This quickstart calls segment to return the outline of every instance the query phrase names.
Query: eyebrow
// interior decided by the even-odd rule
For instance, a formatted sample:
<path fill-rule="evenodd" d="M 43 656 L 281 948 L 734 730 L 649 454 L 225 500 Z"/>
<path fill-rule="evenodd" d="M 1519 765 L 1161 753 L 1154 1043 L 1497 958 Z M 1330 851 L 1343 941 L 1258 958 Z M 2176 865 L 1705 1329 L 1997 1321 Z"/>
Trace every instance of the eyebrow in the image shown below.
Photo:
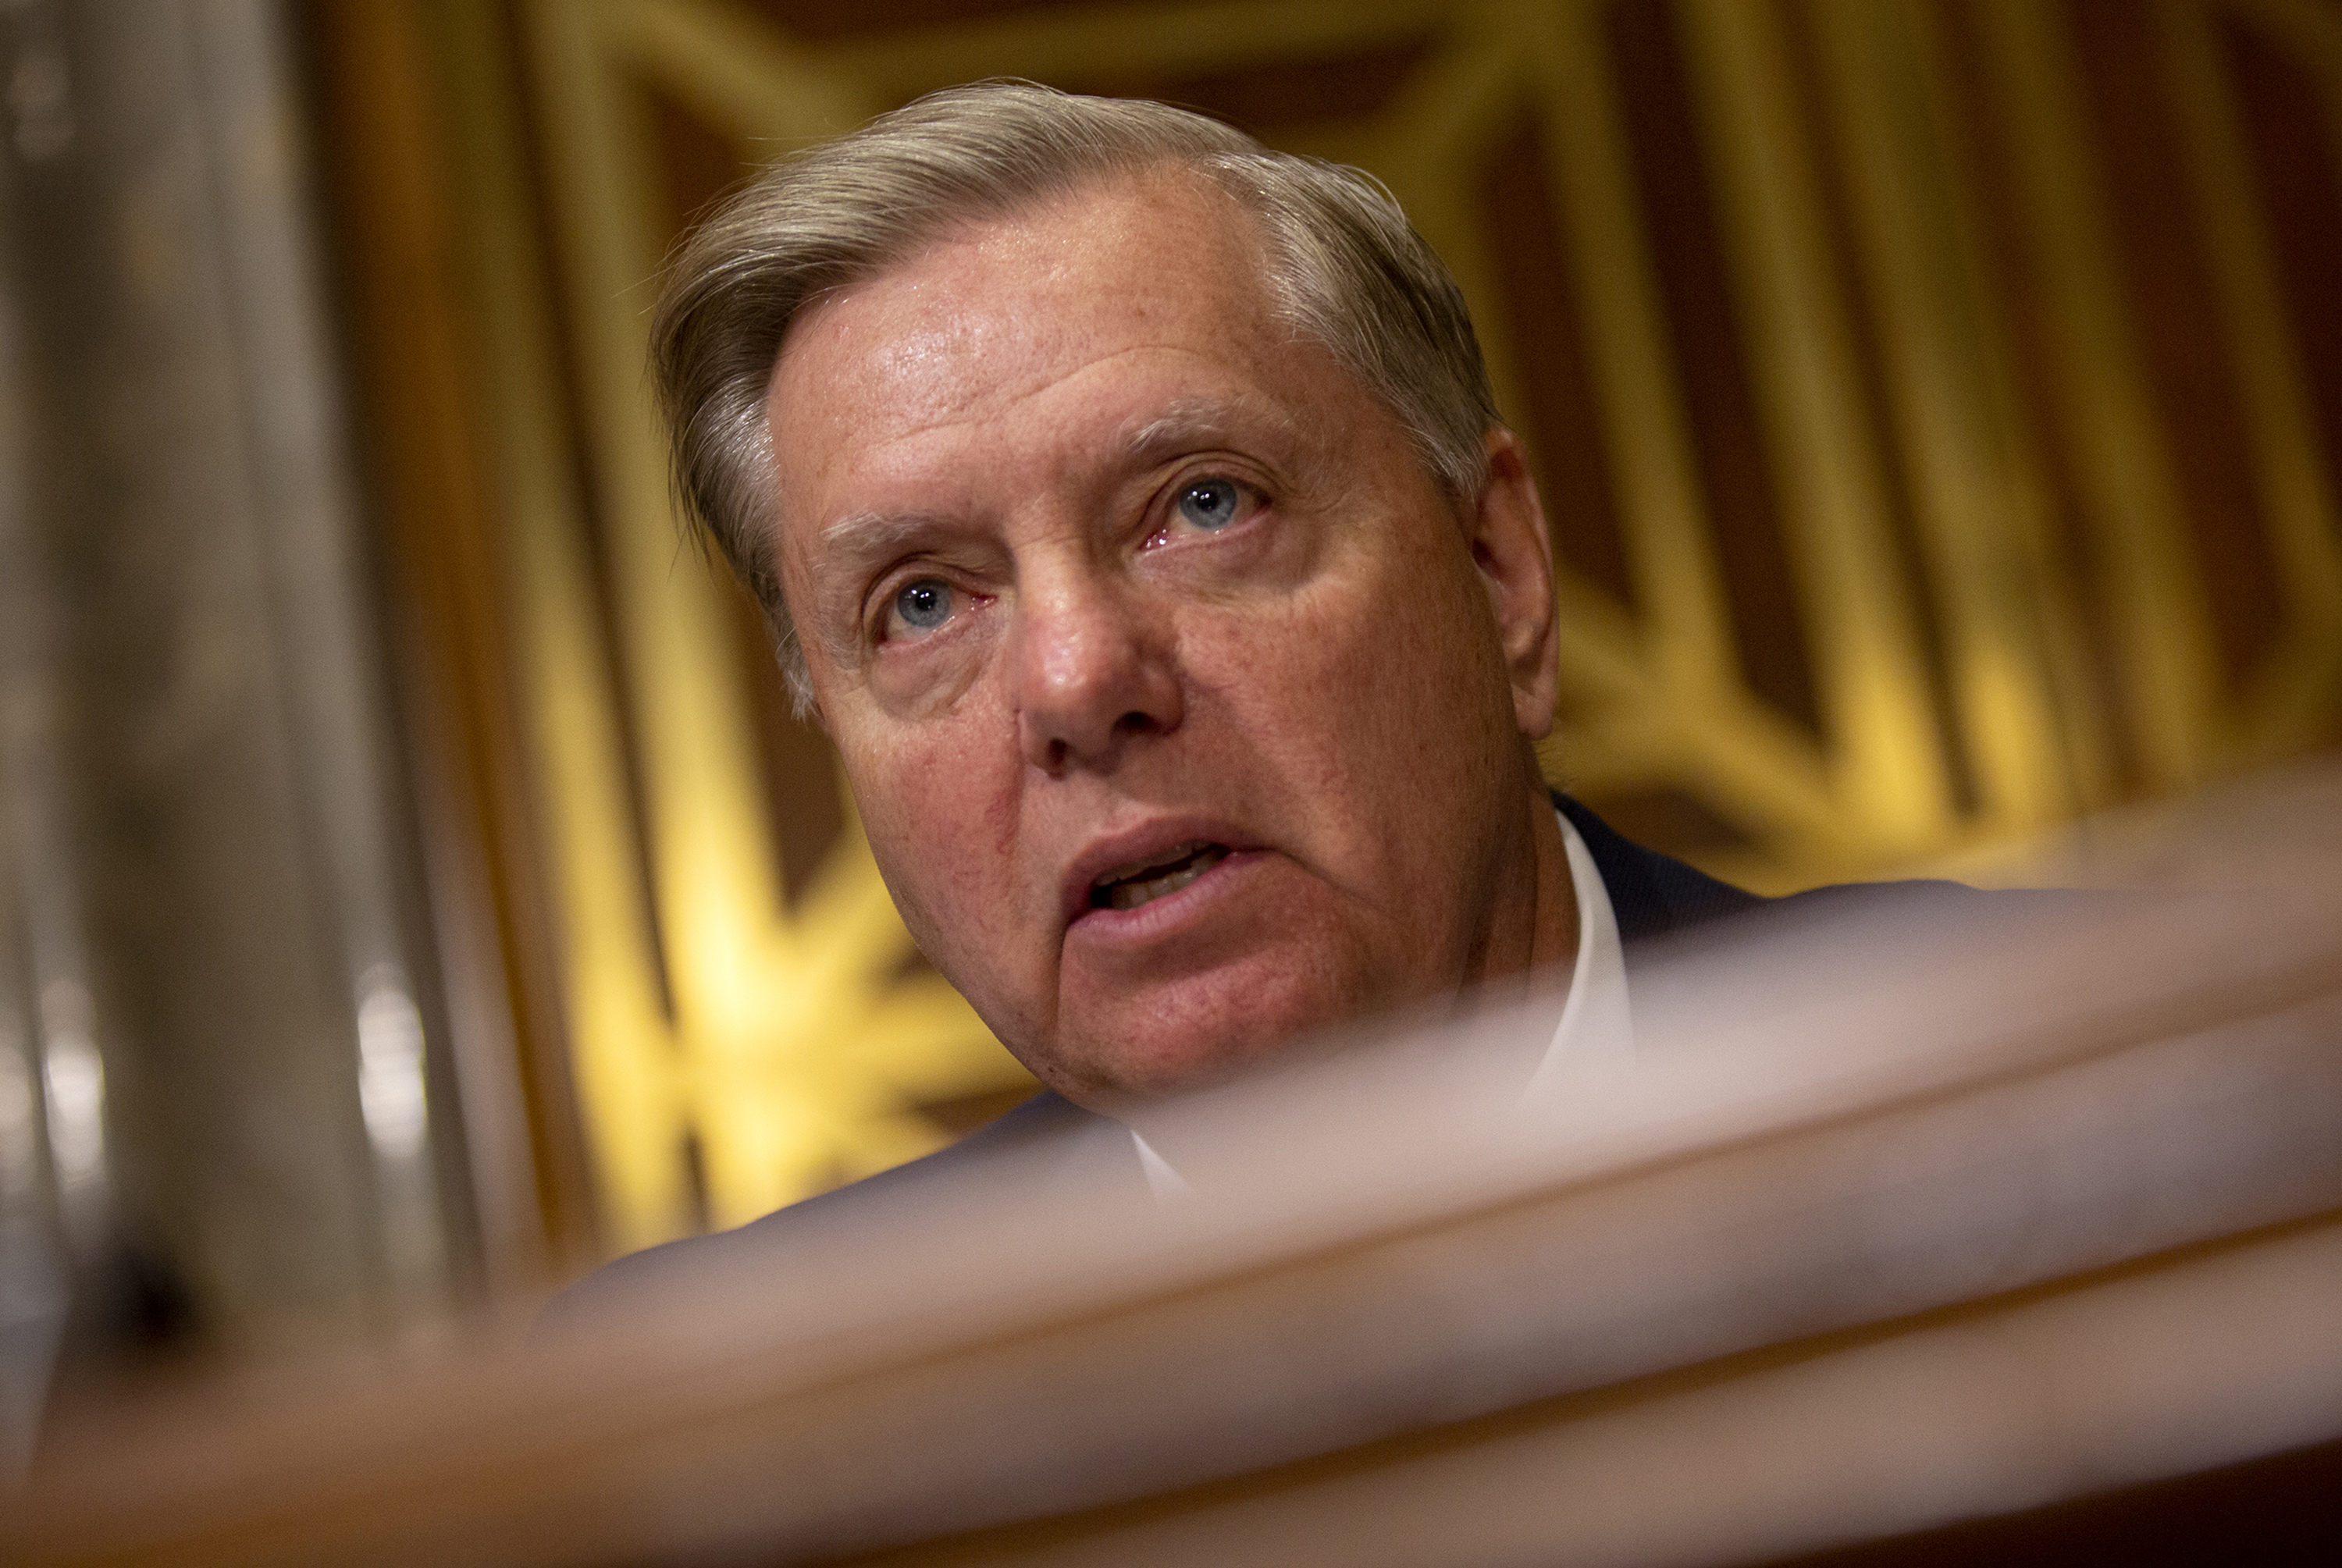
<path fill-rule="evenodd" d="M 1152 418 L 1127 426 L 1117 442 L 1125 464 L 1140 468 L 1193 446 L 1227 444 L 1234 430 L 1243 426 L 1256 431 L 1266 426 L 1270 438 L 1293 445 L 1301 438 L 1300 427 L 1280 409 L 1262 399 L 1201 397 L 1176 400 Z"/>
<path fill-rule="evenodd" d="M 850 514 L 834 520 L 823 527 L 821 536 L 825 545 L 859 559 L 889 551 L 904 540 L 942 524 L 945 519 L 938 514 L 914 511 L 900 513 L 865 512 Z"/>

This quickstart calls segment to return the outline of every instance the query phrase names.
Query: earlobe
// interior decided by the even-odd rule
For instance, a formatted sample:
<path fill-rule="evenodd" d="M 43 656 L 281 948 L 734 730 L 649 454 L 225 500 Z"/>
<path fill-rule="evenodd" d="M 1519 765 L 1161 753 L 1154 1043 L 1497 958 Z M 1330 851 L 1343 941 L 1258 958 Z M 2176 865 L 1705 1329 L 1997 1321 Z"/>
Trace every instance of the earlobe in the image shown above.
<path fill-rule="evenodd" d="M 1474 518 L 1473 554 L 1489 591 L 1506 663 L 1519 728 L 1532 741 L 1550 733 L 1556 691 L 1557 628 L 1551 544 L 1540 498 L 1521 443 L 1513 431 L 1498 426 L 1486 435 L 1487 475 Z"/>

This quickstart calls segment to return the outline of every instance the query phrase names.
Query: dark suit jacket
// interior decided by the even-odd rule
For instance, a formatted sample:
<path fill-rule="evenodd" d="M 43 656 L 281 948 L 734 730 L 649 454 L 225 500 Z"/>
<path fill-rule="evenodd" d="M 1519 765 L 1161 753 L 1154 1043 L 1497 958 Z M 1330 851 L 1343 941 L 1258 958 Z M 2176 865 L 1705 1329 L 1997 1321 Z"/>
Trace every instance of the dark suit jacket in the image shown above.
<path fill-rule="evenodd" d="M 616 1261 L 571 1289 L 546 1315 L 556 1323 L 676 1268 L 716 1260 L 720 1254 L 768 1250 L 817 1232 L 852 1224 L 879 1199 L 902 1199 L 982 1154 L 1022 1144 L 1056 1143 L 1072 1172 L 1084 1183 L 1124 1182 L 1143 1189 L 1145 1177 L 1126 1127 L 1046 1091 L 971 1135 L 929 1156 L 792 1205 L 734 1231 L 674 1243 Z M 1596 864 L 1616 919 L 1631 985 L 1638 957 L 1666 939 L 1762 908 L 1802 905 L 1877 889 L 1825 887 L 1783 899 L 1766 899 L 1718 881 L 1680 862 L 1630 843 L 1567 795 L 1555 794 L 1556 804 L 1577 830 Z M 1923 885 L 1972 896 L 1971 891 L 1947 883 Z"/>

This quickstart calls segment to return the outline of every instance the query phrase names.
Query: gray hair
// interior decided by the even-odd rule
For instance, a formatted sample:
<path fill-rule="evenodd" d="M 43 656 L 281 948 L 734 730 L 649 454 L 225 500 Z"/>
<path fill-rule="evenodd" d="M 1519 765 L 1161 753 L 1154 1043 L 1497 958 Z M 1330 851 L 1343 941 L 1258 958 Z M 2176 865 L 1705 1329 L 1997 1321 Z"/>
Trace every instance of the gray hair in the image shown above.
<path fill-rule="evenodd" d="M 811 697 L 802 651 L 783 594 L 773 544 L 776 497 L 765 404 L 770 380 L 790 325 L 806 307 L 903 259 L 955 225 L 1009 215 L 1087 185 L 1157 168 L 1187 169 L 1218 185 L 1260 223 L 1276 310 L 1298 335 L 1325 347 L 1403 423 L 1428 474 L 1453 497 L 1470 498 L 1486 481 L 1485 435 L 1498 421 L 1485 365 L 1459 286 L 1382 185 L 1362 170 L 1271 150 L 1219 121 L 1159 104 L 1078 96 L 1022 81 L 993 81 L 939 91 L 775 165 L 693 233 L 671 259 L 652 327 L 652 370 L 672 444 L 676 490 L 683 514 L 719 550 L 764 609 L 800 712 Z"/>

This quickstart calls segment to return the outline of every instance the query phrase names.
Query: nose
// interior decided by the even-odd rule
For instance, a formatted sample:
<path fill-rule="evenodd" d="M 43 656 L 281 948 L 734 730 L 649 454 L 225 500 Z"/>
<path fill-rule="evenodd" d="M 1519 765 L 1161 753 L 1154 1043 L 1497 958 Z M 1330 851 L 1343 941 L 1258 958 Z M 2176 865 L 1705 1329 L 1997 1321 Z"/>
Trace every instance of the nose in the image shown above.
<path fill-rule="evenodd" d="M 1110 582 L 1085 566 L 1020 584 L 1011 652 L 1020 746 L 1028 764 L 1056 777 L 1078 768 L 1110 769 L 1133 740 L 1172 732 L 1182 721 L 1183 703 L 1166 628 L 1156 625 L 1127 585 Z"/>

